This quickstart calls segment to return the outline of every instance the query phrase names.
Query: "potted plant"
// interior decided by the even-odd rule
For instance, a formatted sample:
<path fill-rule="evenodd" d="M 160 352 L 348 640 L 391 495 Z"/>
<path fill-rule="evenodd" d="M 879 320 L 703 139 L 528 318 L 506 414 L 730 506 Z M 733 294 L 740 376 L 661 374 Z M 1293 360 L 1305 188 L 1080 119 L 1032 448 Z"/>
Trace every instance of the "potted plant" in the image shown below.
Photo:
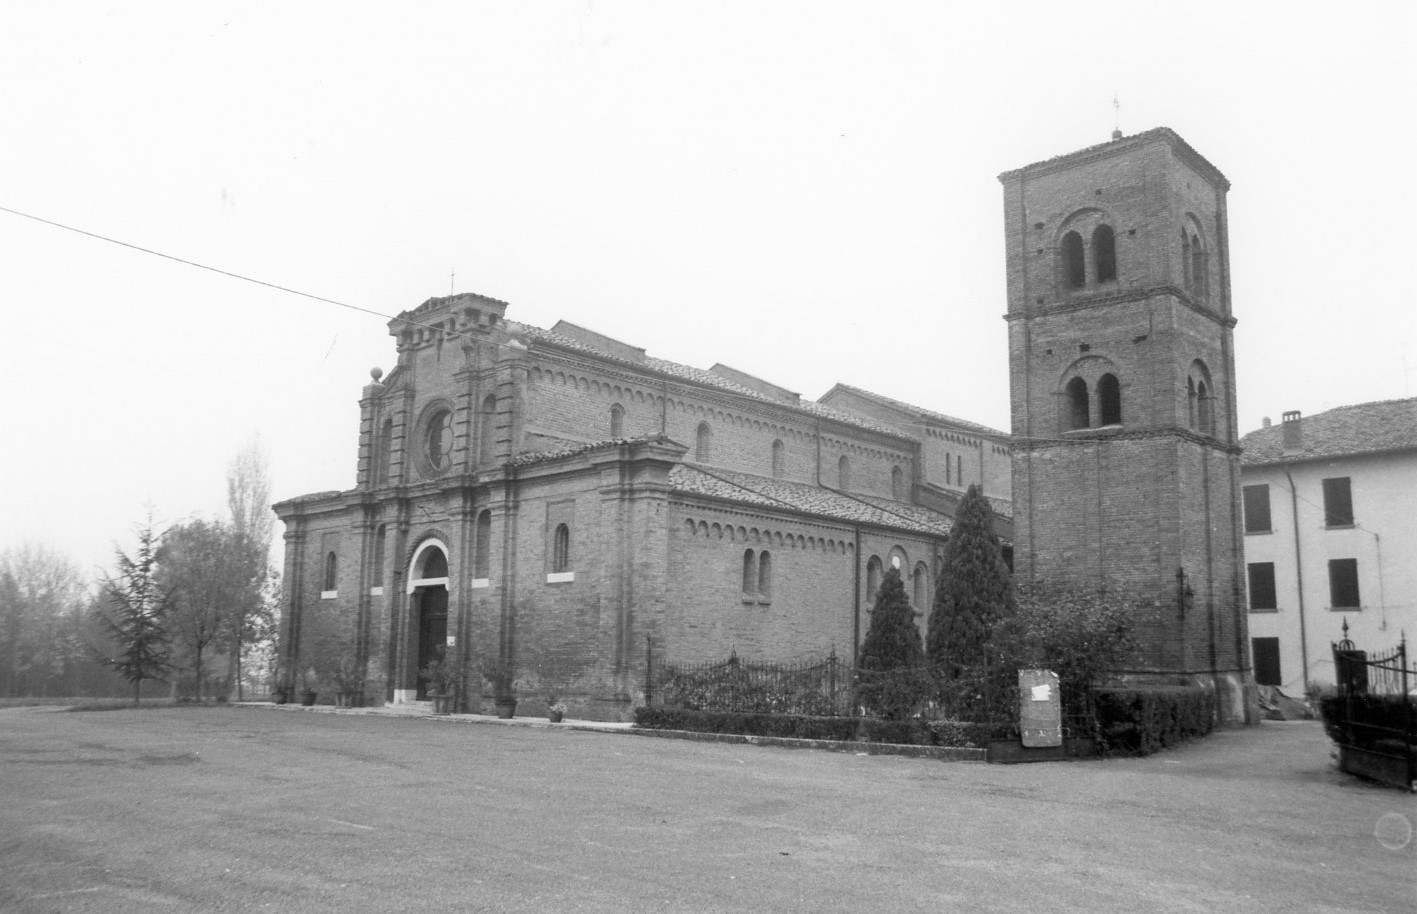
<path fill-rule="evenodd" d="M 344 708 L 362 705 L 362 691 L 365 674 L 365 664 L 359 663 L 351 658 L 344 658 L 336 665 L 333 672 L 336 690 L 335 705 Z"/>
<path fill-rule="evenodd" d="M 499 659 L 491 662 L 483 671 L 483 676 L 492 688 L 495 708 L 498 718 L 509 719 L 515 716 L 516 702 L 513 690 L 513 670 L 511 664 Z"/>
<path fill-rule="evenodd" d="M 318 673 L 314 667 L 309 667 L 301 671 L 300 676 L 301 683 L 300 702 L 302 706 L 313 706 L 316 700 L 319 681 Z"/>
<path fill-rule="evenodd" d="M 457 662 L 445 658 L 432 660 L 419 672 L 427 681 L 427 694 L 433 702 L 435 714 L 446 714 L 451 713 L 455 700 L 461 677 Z"/>
<path fill-rule="evenodd" d="M 274 663 L 271 668 L 270 677 L 271 686 L 270 693 L 272 703 L 279 705 L 287 704 L 289 698 L 289 685 L 286 680 L 285 671 L 279 663 Z"/>
<path fill-rule="evenodd" d="M 564 703 L 558 701 L 548 705 L 547 713 L 548 719 L 551 723 L 562 723 L 566 711 L 566 707 Z"/>

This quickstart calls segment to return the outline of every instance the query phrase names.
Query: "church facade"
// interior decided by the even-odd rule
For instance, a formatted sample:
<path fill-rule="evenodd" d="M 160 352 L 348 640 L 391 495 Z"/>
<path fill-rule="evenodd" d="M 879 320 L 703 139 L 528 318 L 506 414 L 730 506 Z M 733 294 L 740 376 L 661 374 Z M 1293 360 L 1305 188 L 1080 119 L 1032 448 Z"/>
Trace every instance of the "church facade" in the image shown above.
<path fill-rule="evenodd" d="M 706 371 L 652 357 L 642 350 L 565 321 L 548 330 L 508 320 L 506 303 L 470 293 L 432 299 L 390 321 L 398 363 L 385 377 L 378 369 L 362 393 L 355 488 L 294 498 L 274 506 L 286 528 L 285 599 L 281 651 L 286 675 L 358 668 L 367 701 L 410 702 L 427 697 L 421 669 L 441 655 L 464 671 L 463 709 L 480 711 L 493 699 L 482 673 L 497 665 L 510 669 L 525 708 L 556 693 L 578 717 L 624 718 L 642 692 L 647 654 L 673 661 L 718 660 L 729 655 L 776 661 L 829 653 L 853 656 L 883 571 L 898 566 L 924 626 L 952 509 L 967 486 L 980 482 L 993 498 L 1007 534 L 1009 473 L 1008 435 L 841 384 L 819 402 L 720 364 Z"/>

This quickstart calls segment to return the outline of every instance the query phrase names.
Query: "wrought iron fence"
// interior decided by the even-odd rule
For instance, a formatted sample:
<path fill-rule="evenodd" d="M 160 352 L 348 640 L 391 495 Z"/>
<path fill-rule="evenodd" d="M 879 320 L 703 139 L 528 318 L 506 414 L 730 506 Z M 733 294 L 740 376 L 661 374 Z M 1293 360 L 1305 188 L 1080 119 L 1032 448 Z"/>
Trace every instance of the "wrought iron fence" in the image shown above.
<path fill-rule="evenodd" d="M 1404 634 L 1396 647 L 1369 655 L 1355 646 L 1348 636 L 1348 624 L 1344 620 L 1342 640 L 1331 645 L 1336 672 L 1337 693 L 1322 702 L 1326 730 L 1340 748 L 1340 764 L 1343 770 L 1417 791 L 1417 693 L 1417 670 L 1409 665 Z"/>

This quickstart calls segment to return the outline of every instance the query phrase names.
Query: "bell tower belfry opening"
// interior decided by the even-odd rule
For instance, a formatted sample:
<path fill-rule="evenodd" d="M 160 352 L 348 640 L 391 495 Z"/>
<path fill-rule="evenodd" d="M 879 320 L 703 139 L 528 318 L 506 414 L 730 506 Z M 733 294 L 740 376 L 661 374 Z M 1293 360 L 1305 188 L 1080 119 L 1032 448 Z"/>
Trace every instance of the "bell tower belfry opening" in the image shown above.
<path fill-rule="evenodd" d="M 1199 683 L 1214 689 L 1221 722 L 1254 720 L 1255 701 L 1245 616 L 1233 340 L 1227 235 L 1227 178 L 1175 133 L 1160 127 L 1001 174 L 1005 202 L 1015 523 L 1015 575 L 1020 579 L 1126 586 L 1159 603 L 1157 618 L 1140 632 L 1147 647 L 1135 670 L 1122 671 L 1135 679 Z"/>

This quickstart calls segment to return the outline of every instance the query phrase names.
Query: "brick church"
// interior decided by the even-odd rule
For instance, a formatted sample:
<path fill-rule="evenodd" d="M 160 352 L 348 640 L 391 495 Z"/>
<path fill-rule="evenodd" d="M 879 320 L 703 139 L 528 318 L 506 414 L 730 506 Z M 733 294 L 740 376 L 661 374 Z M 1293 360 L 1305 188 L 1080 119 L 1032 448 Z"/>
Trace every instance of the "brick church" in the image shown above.
<path fill-rule="evenodd" d="M 764 659 L 855 654 L 883 570 L 899 568 L 923 631 L 954 507 L 967 485 L 980 484 L 995 506 L 997 531 L 1014 545 L 1019 575 L 1122 576 L 1173 601 L 1177 613 L 1154 632 L 1144 673 L 1215 683 L 1225 720 L 1243 719 L 1248 672 L 1240 551 L 1224 177 L 1172 132 L 1161 128 L 1005 174 L 1013 435 L 840 383 L 816 401 L 721 364 L 705 370 L 677 364 L 565 320 L 546 330 L 507 319 L 507 303 L 471 293 L 431 299 L 390 321 L 398 363 L 363 389 L 355 488 L 298 497 L 273 506 L 286 527 L 285 596 L 280 649 L 285 675 L 352 665 L 364 670 L 365 700 L 403 703 L 427 697 L 420 669 L 441 652 L 466 671 L 462 710 L 481 711 L 493 698 L 481 674 L 497 663 L 510 668 L 529 711 L 555 685 L 575 717 L 624 718 L 642 693 L 647 649 L 667 660 Z"/>

